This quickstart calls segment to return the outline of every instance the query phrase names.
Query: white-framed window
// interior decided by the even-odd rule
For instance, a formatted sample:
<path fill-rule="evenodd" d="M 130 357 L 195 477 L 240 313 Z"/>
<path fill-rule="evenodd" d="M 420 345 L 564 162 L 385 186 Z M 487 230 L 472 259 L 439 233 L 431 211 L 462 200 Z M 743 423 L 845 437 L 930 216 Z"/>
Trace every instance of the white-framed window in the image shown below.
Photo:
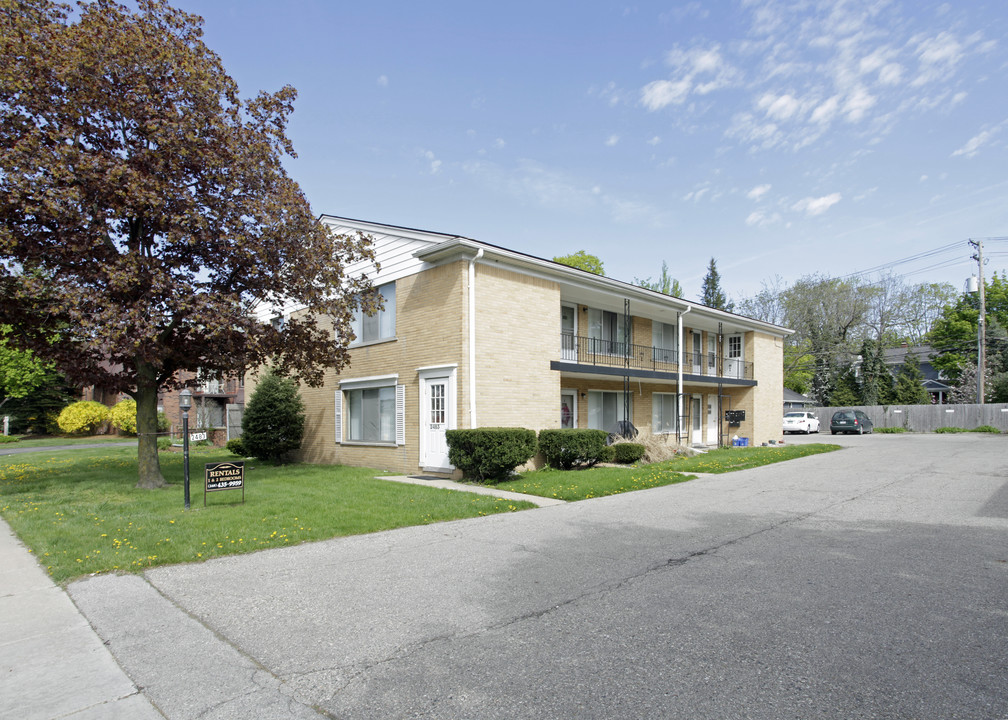
<path fill-rule="evenodd" d="M 577 331 L 577 316 L 576 307 L 569 305 L 562 305 L 561 310 L 562 346 L 562 355 L 564 359 L 568 359 L 577 360 L 577 355 L 576 339 Z"/>
<path fill-rule="evenodd" d="M 395 282 L 390 282 L 376 288 L 383 300 L 383 309 L 368 315 L 358 308 L 350 325 L 355 335 L 354 345 L 390 340 L 396 338 L 396 305 Z"/>
<path fill-rule="evenodd" d="M 727 338 L 727 357 L 730 359 L 741 359 L 743 356 L 743 344 L 741 335 L 732 335 Z"/>
<path fill-rule="evenodd" d="M 673 364 L 678 363 L 678 338 L 677 325 L 653 321 L 652 326 L 652 342 L 654 358 L 657 362 Z"/>
<path fill-rule="evenodd" d="M 652 393 L 652 433 L 676 433 L 678 410 L 678 402 L 676 393 Z"/>
<path fill-rule="evenodd" d="M 405 386 L 396 384 L 397 375 L 342 381 L 335 395 L 336 443 L 355 443 L 401 445 L 405 442 L 404 424 Z"/>
<path fill-rule="evenodd" d="M 588 391 L 588 427 L 592 429 L 599 429 L 609 432 L 616 432 L 618 423 L 624 419 L 624 393 L 620 391 Z M 632 423 L 633 416 L 632 392 L 628 396 L 630 402 L 628 418 Z"/>
<path fill-rule="evenodd" d="M 619 355 L 624 353 L 624 340 L 633 341 L 624 337 L 626 326 L 624 314 L 592 308 L 588 309 L 588 335 L 591 347 L 587 350 L 591 352 Z"/>

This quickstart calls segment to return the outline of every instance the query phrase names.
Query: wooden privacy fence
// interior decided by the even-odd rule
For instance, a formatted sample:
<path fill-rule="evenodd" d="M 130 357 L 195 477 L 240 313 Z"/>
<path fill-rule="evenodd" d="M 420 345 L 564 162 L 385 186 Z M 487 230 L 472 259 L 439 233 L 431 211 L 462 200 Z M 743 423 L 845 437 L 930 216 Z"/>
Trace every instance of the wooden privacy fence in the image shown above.
<path fill-rule="evenodd" d="M 839 407 L 824 407 L 812 408 L 821 422 L 822 432 L 828 432 L 830 419 L 835 411 L 847 409 L 861 410 L 866 413 L 876 428 L 900 427 L 912 432 L 932 432 L 941 427 L 955 427 L 971 430 L 979 426 L 988 425 L 998 428 L 1003 432 L 1008 432 L 1008 403 L 993 404 L 891 405 Z"/>

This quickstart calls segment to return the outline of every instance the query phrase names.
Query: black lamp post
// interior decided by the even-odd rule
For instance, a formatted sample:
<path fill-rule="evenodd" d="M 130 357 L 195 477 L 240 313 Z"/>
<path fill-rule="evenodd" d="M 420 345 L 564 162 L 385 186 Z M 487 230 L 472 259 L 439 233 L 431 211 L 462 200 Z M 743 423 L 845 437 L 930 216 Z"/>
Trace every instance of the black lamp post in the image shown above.
<path fill-rule="evenodd" d="M 182 413 L 183 437 L 183 451 L 184 457 L 183 461 L 184 477 L 184 501 L 185 509 L 190 509 L 190 489 L 189 466 L 189 442 L 188 419 L 188 412 L 192 405 L 192 392 L 187 388 L 179 392 L 179 406 Z"/>

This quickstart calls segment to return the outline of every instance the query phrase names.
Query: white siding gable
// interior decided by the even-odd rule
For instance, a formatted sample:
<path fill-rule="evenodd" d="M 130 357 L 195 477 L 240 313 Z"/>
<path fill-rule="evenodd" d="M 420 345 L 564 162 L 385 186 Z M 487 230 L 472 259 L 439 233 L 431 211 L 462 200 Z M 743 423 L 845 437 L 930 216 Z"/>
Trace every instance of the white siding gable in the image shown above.
<path fill-rule="evenodd" d="M 366 272 L 375 286 L 417 273 L 426 267 L 425 263 L 415 257 L 414 253 L 438 244 L 454 236 L 323 215 L 320 220 L 338 234 L 352 235 L 360 231 L 371 237 L 376 260 L 381 269 L 376 275 L 374 262 L 359 262 L 348 265 L 345 269 L 346 277 L 355 277 Z M 279 307 L 262 304 L 255 309 L 255 316 L 262 322 L 268 322 L 279 315 L 285 317 L 304 308 L 302 304 L 286 303 Z"/>

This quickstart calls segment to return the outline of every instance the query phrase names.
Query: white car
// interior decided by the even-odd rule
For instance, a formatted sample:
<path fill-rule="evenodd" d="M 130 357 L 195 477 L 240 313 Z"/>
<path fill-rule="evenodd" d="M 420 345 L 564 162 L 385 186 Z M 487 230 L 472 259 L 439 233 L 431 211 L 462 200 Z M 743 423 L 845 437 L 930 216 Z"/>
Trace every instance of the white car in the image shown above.
<path fill-rule="evenodd" d="M 802 433 L 806 434 L 815 433 L 819 433 L 820 427 L 820 422 L 814 413 L 805 411 L 793 411 L 785 414 L 783 420 L 783 434 L 794 433 Z"/>

